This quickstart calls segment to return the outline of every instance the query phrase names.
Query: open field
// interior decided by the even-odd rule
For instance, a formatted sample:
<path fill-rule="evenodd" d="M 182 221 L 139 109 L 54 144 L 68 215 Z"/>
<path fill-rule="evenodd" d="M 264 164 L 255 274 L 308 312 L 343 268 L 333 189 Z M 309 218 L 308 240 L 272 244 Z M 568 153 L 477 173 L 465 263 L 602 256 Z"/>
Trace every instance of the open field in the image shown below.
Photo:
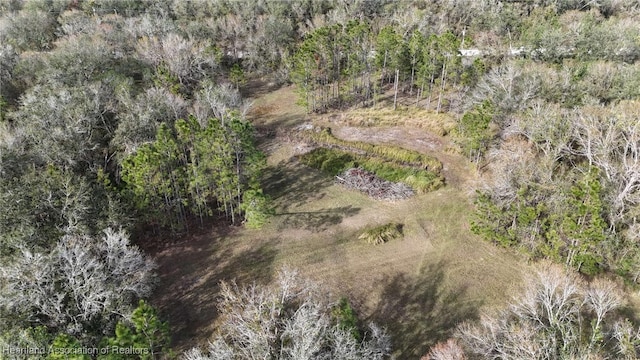
<path fill-rule="evenodd" d="M 398 145 L 435 156 L 443 162 L 447 187 L 399 202 L 375 201 L 355 191 L 346 190 L 318 171 L 306 167 L 294 159 L 295 145 L 276 137 L 263 140 L 262 146 L 268 152 L 268 167 L 263 179 L 265 190 L 273 199 L 276 206 L 276 215 L 263 229 L 253 230 L 237 227 L 225 230 L 213 226 L 156 252 L 155 257 L 160 264 L 161 290 L 154 301 L 166 315 L 173 329 L 175 347 L 179 350 L 196 341 L 204 344 L 214 330 L 216 315 L 216 294 L 219 281 L 235 279 L 240 283 L 267 282 L 278 268 L 287 266 L 299 269 L 302 275 L 320 281 L 335 297 L 348 296 L 361 319 L 384 325 L 392 336 L 395 353 L 399 359 L 416 359 L 437 341 L 445 339 L 459 322 L 477 317 L 482 312 L 505 303 L 519 283 L 527 261 L 481 240 L 468 231 L 468 217 L 472 208 L 469 197 L 475 179 L 472 168 L 464 158 L 446 151 L 449 140 L 434 134 L 398 126 L 357 128 L 336 126 L 335 135 L 343 139 Z M 259 97 L 255 102 L 253 115 L 257 126 L 288 127 L 307 121 L 324 121 L 320 116 L 307 117 L 294 103 L 295 96 L 289 87 Z M 404 238 L 375 246 L 356 239 L 365 228 L 390 222 L 403 224 Z"/>

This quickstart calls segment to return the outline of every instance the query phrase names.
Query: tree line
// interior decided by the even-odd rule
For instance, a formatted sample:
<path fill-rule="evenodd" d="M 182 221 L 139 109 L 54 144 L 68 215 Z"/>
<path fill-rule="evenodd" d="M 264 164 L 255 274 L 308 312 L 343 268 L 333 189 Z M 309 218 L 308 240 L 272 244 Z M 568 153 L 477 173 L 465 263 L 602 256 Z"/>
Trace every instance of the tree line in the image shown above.
<path fill-rule="evenodd" d="M 351 20 L 344 24 L 337 24 L 321 27 L 306 35 L 292 58 L 290 75 L 293 83 L 297 85 L 301 101 L 309 111 L 325 111 L 330 108 L 347 104 L 359 103 L 366 106 L 377 99 L 388 85 L 393 83 L 396 91 L 399 86 L 411 96 L 416 93 L 415 103 L 419 104 L 424 98 L 428 109 L 431 105 L 432 94 L 437 91 L 436 113 L 440 111 L 448 80 L 454 84 L 464 80 L 468 82 L 482 73 L 476 74 L 483 67 L 480 59 L 469 66 L 464 67 L 459 55 L 460 39 L 451 32 L 426 35 L 417 30 L 404 37 L 394 26 L 386 25 L 376 33 L 368 21 Z"/>
<path fill-rule="evenodd" d="M 464 323 L 459 326 L 452 337 L 436 345 L 421 359 L 425 360 L 501 359 L 615 358 L 620 359 L 637 359 L 639 337 L 637 330 L 623 314 L 625 301 L 620 288 L 613 283 L 602 279 L 587 283 L 573 272 L 564 268 L 545 263 L 543 267 L 527 277 L 524 289 L 514 298 L 506 308 L 483 315 L 477 323 Z"/>

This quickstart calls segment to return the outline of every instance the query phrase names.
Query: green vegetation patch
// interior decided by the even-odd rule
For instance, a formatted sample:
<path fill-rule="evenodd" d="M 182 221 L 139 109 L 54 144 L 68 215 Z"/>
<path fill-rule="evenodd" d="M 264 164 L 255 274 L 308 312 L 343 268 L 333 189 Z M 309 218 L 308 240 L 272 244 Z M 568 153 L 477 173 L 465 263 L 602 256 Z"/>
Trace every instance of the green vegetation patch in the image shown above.
<path fill-rule="evenodd" d="M 324 172 L 331 176 L 335 176 L 351 168 L 359 167 L 373 173 L 380 178 L 392 182 L 402 182 L 410 186 L 418 193 L 426 193 L 438 189 L 444 184 L 443 179 L 440 175 L 428 170 L 425 170 L 399 164 L 382 158 L 374 157 L 369 157 L 343 150 L 327 148 L 317 148 L 308 153 L 302 155 L 298 158 L 306 165 Z"/>
<path fill-rule="evenodd" d="M 358 239 L 365 240 L 368 244 L 379 245 L 387 242 L 394 239 L 400 239 L 403 235 L 402 229 L 403 225 L 401 224 L 391 222 L 393 223 L 389 223 L 375 227 L 365 231 L 359 235 Z"/>
<path fill-rule="evenodd" d="M 333 176 L 335 176 L 349 168 L 357 167 L 356 159 L 357 155 L 340 150 L 324 148 L 318 148 L 300 156 L 299 158 L 304 164 L 313 168 L 318 169 L 327 174 Z"/>
<path fill-rule="evenodd" d="M 336 306 L 332 309 L 332 316 L 335 321 L 339 324 L 340 328 L 349 332 L 355 340 L 360 341 L 362 340 L 362 333 L 359 327 L 359 320 L 349 301 L 346 297 L 342 297 Z"/>
<path fill-rule="evenodd" d="M 320 131 L 304 131 L 300 133 L 302 137 L 320 144 L 325 145 L 335 146 L 355 151 L 360 151 L 383 158 L 385 160 L 399 165 L 403 165 L 420 167 L 438 173 L 442 170 L 442 163 L 434 157 L 400 147 L 389 145 L 376 145 L 363 142 L 352 142 L 336 138 L 331 132 L 331 128 L 325 128 Z"/>

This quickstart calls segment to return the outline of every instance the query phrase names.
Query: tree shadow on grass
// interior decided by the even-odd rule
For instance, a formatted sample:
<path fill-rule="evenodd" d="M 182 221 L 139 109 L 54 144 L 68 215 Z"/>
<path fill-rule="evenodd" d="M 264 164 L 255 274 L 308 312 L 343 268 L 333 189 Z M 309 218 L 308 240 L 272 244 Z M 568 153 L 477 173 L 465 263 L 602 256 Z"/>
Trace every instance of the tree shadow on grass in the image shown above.
<path fill-rule="evenodd" d="M 279 224 L 278 229 L 281 230 L 288 228 L 299 228 L 315 232 L 323 232 L 331 226 L 336 225 L 342 222 L 343 218 L 356 215 L 360 210 L 360 208 L 349 206 L 344 206 L 325 210 L 304 212 L 279 213 L 274 216 L 283 217 L 283 221 Z"/>
<path fill-rule="evenodd" d="M 282 85 L 274 82 L 271 82 L 260 79 L 251 79 L 241 86 L 239 90 L 243 98 L 258 97 L 276 91 L 282 87 Z"/>
<path fill-rule="evenodd" d="M 259 117 L 259 120 L 254 120 L 257 122 L 256 127 L 259 131 L 264 131 L 266 128 L 271 129 L 289 130 L 301 123 L 304 123 L 307 118 L 306 118 L 305 114 L 289 113 L 291 114 L 275 114 L 264 116 Z"/>
<path fill-rule="evenodd" d="M 445 286 L 444 262 L 438 262 L 422 269 L 418 276 L 409 276 L 402 274 L 386 279 L 386 285 L 372 320 L 385 327 L 392 338 L 392 347 L 397 359 L 417 359 L 426 354 L 431 346 L 450 337 L 459 323 L 469 320 L 478 319 L 478 310 L 481 305 L 480 301 L 470 301 L 464 297 L 466 291 L 465 287 L 449 288 Z"/>
<path fill-rule="evenodd" d="M 255 282 L 265 284 L 270 282 L 275 271 L 273 264 L 277 253 L 278 239 L 264 240 L 257 244 L 251 244 L 245 249 L 238 250 L 231 242 L 226 241 L 227 233 L 192 240 L 188 246 L 173 250 L 170 254 L 156 256 L 159 265 L 160 281 L 159 287 L 152 300 L 161 311 L 162 318 L 169 322 L 172 336 L 172 347 L 177 351 L 183 351 L 197 345 L 196 340 L 210 339 L 213 334 L 213 325 L 219 316 L 217 307 L 220 282 L 234 280 L 241 286 Z"/>
<path fill-rule="evenodd" d="M 301 164 L 297 160 L 293 159 L 274 167 L 269 167 L 264 171 L 262 181 L 264 193 L 271 197 L 281 210 L 286 212 L 289 208 L 302 205 L 312 200 L 318 200 L 324 196 L 323 190 L 332 185 L 332 178 L 318 171 Z"/>

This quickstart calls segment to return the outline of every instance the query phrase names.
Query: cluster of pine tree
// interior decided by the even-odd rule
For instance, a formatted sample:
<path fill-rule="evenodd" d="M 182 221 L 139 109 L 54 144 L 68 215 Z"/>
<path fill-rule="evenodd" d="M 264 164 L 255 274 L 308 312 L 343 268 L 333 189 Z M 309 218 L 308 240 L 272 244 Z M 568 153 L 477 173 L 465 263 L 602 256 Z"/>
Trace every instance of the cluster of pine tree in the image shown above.
<path fill-rule="evenodd" d="M 243 194 L 248 190 L 252 190 L 254 194 L 261 194 L 258 177 L 264 161 L 263 154 L 256 149 L 253 139 L 253 129 L 248 123 L 241 120 L 238 115 L 232 115 L 223 121 L 208 118 L 202 126 L 194 116 L 176 121 L 172 130 L 163 124 L 158 130 L 155 141 L 143 145 L 125 159 L 122 166 L 122 177 L 132 195 L 135 206 L 150 221 L 158 221 L 163 225 L 177 229 L 187 225 L 188 215 L 197 215 L 200 220 L 221 210 L 234 223 L 243 212 Z M 249 222 L 256 221 L 252 217 Z"/>
<path fill-rule="evenodd" d="M 385 26 L 376 32 L 369 21 L 361 20 L 349 20 L 348 22 L 329 25 L 318 28 L 306 35 L 290 61 L 291 79 L 297 86 L 302 104 L 306 106 L 308 111 L 325 111 L 330 108 L 341 105 L 359 103 L 367 105 L 375 101 L 392 83 L 397 93 L 399 87 L 410 96 L 416 93 L 415 104 L 419 105 L 422 100 L 426 98 L 425 107 L 430 108 L 433 94 L 437 90 L 437 98 L 436 111 L 440 111 L 448 81 L 456 85 L 462 81 L 466 85 L 471 85 L 482 73 L 484 67 L 481 58 L 464 67 L 459 53 L 461 38 L 448 31 L 441 34 L 432 33 L 427 35 L 417 30 L 403 35 L 397 27 L 390 25 Z"/>

